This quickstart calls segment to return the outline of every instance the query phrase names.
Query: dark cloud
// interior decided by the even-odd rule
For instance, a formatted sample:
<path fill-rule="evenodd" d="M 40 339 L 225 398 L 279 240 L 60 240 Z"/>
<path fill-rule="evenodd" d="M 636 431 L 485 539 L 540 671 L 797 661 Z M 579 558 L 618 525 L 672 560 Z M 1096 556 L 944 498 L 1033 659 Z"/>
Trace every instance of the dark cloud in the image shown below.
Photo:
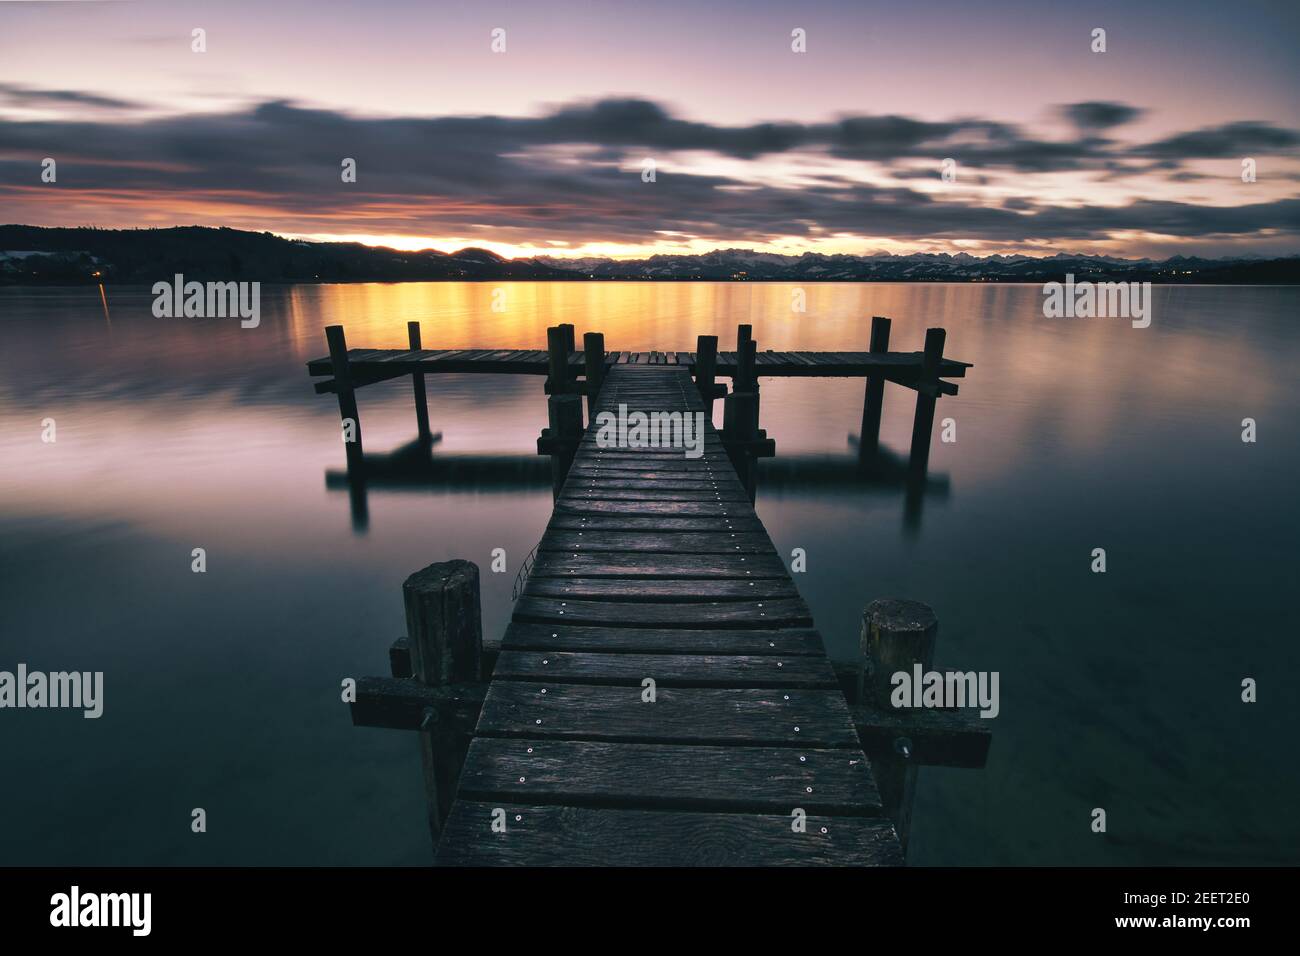
<path fill-rule="evenodd" d="M 1122 207 L 1064 207 L 1026 200 L 991 203 L 969 191 L 917 191 L 906 185 L 924 165 L 955 157 L 961 187 L 980 183 L 970 169 L 1021 171 L 1090 170 L 1113 177 L 1174 169 L 1185 159 L 1214 154 L 1223 142 L 1253 142 L 1253 152 L 1295 153 L 1296 134 L 1260 123 L 1242 123 L 1131 147 L 1097 135 L 1062 142 L 1037 140 L 1006 124 L 973 118 L 938 123 L 897 116 L 854 116 L 823 124 L 770 123 L 729 128 L 679 119 L 657 104 L 635 98 L 562 105 L 539 117 L 367 118 L 272 100 L 238 112 L 136 120 L 0 121 L 0 202 L 54 220 L 69 195 L 77 195 L 79 223 L 101 201 L 107 219 L 145 207 L 183 223 L 220 203 L 222 224 L 297 232 L 393 233 L 456 236 L 508 242 L 647 242 L 664 230 L 726 242 L 760 243 L 786 236 L 854 235 L 1011 242 L 1102 239 L 1121 230 L 1143 230 L 1184 237 L 1242 236 L 1269 231 L 1300 233 L 1297 199 L 1227 208 L 1175 202 L 1136 201 Z M 741 160 L 798 150 L 883 165 L 897 172 L 898 185 L 876 186 L 829 175 L 797 190 L 766 181 L 759 163 L 751 176 L 678 172 L 673 151 L 702 150 Z M 32 189 L 40 157 L 59 159 L 59 185 Z M 339 174 L 344 156 L 358 160 L 358 182 L 344 185 Z M 641 181 L 641 160 L 647 156 L 658 161 L 656 183 Z"/>
<path fill-rule="evenodd" d="M 1251 121 L 1242 121 L 1175 135 L 1135 149 L 1133 155 L 1178 161 L 1201 158 L 1209 159 L 1246 157 L 1258 153 L 1293 153 L 1300 144 L 1300 135 L 1296 131 L 1279 128 L 1267 123 Z"/>
<path fill-rule="evenodd" d="M 131 109 L 136 108 L 140 105 L 124 100 L 80 91 L 35 89 L 15 84 L 0 82 L 0 100 L 20 106 L 39 107 L 77 105 L 110 109 Z"/>
<path fill-rule="evenodd" d="M 1059 110 L 1071 123 L 1081 130 L 1088 131 L 1105 130 L 1130 122 L 1142 114 L 1143 110 L 1123 103 L 1096 101 L 1087 101 L 1062 105 Z"/>

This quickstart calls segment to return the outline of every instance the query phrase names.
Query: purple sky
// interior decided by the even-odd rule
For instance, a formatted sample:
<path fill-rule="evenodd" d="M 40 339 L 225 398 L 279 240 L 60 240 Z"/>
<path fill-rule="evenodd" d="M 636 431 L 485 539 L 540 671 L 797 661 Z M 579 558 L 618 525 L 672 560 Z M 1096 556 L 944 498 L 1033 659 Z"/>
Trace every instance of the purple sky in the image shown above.
<path fill-rule="evenodd" d="M 155 2 L 0 2 L 0 220 L 47 225 L 221 225 L 421 247 L 487 246 L 507 254 L 634 254 L 741 246 L 780 251 L 1102 252 L 1126 255 L 1300 252 L 1300 60 L 1296 3 L 1097 3 L 656 3 Z M 357 182 L 343 184 L 338 170 L 344 157 L 357 159 Z M 41 183 L 43 158 L 58 161 L 57 183 Z M 207 52 L 191 52 L 191 30 L 206 29 Z M 1095 27 L 1106 29 L 1106 53 L 1090 51 Z M 505 28 L 506 52 L 491 52 L 491 31 Z M 1242 183 L 1244 158 L 1256 160 L 1257 182 Z M 790 50 L 795 28 L 806 31 L 807 53 Z M 948 158 L 956 160 L 954 183 L 939 175 Z M 646 159 L 655 161 L 655 182 L 642 182 Z"/>

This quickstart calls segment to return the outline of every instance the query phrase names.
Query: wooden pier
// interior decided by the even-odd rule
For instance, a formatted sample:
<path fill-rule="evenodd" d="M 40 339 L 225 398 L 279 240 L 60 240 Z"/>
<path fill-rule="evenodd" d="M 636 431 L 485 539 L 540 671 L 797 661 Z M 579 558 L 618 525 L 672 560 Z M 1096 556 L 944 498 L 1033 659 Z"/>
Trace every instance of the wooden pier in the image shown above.
<path fill-rule="evenodd" d="M 957 715 L 937 723 L 880 713 L 868 658 L 848 676 L 831 666 L 813 618 L 754 509 L 753 460 L 773 450 L 758 422 L 758 375 L 863 374 L 910 385 L 932 403 L 967 366 L 941 360 L 928 337 L 926 353 L 759 353 L 743 329 L 737 353 L 715 353 L 716 339 L 702 337 L 697 352 L 607 353 L 599 336 L 588 334 L 583 354 L 573 353 L 572 328 L 555 327 L 546 352 L 344 350 L 308 366 L 314 374 L 333 373 L 342 411 L 355 413 L 354 387 L 397 375 L 466 370 L 546 375 L 550 421 L 537 446 L 553 463 L 555 506 L 501 641 L 484 652 L 478 610 L 478 570 L 468 562 L 451 562 L 419 571 L 405 585 L 409 637 L 393 647 L 393 678 L 362 678 L 352 713 L 357 724 L 420 729 L 438 865 L 901 865 L 907 826 L 896 804 L 909 798 L 916 767 L 901 761 L 981 763 L 988 732 Z M 864 648 L 892 667 L 914 659 L 929 665 L 938 624 L 925 606 L 895 602 L 864 617 Z M 599 439 L 598 419 L 621 410 L 699 417 L 704 429 L 695 454 L 678 447 L 621 447 Z M 732 377 L 722 434 L 712 424 L 710 406 L 724 391 L 713 378 Z M 884 772 L 880 787 L 864 744 Z M 588 399 L 585 429 L 580 396 Z"/>

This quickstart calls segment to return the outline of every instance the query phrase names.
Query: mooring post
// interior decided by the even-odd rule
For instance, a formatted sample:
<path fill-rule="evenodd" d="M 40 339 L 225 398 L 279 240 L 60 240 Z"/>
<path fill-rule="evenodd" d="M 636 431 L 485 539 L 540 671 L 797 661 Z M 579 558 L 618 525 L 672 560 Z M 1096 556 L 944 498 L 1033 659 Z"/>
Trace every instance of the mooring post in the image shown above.
<path fill-rule="evenodd" d="M 737 390 L 750 392 L 754 395 L 753 406 L 753 413 L 756 429 L 759 415 L 759 386 L 756 371 L 756 343 L 753 338 L 751 324 L 739 324 L 737 332 L 737 374 L 733 385 Z M 750 354 L 754 356 L 750 361 L 747 372 L 742 379 L 744 358 L 752 346 Z"/>
<path fill-rule="evenodd" d="M 712 421 L 716 372 L 718 338 L 714 335 L 698 335 L 695 365 L 695 382 L 704 402 L 707 418 Z"/>
<path fill-rule="evenodd" d="M 865 469 L 875 461 L 878 451 L 885 382 L 884 376 L 876 375 L 867 377 L 866 383 L 858 452 L 859 465 Z M 891 319 L 873 315 L 871 327 L 870 352 L 878 354 L 888 352 Z"/>
<path fill-rule="evenodd" d="M 334 376 L 336 393 L 342 422 L 347 468 L 350 478 L 358 479 L 364 477 L 364 466 L 361 429 L 353 382 L 351 376 L 344 330 L 341 325 L 332 325 L 325 329 Z"/>
<path fill-rule="evenodd" d="M 550 456 L 552 465 L 553 497 L 557 499 L 573 461 L 583 430 L 583 421 L 581 397 L 574 393 L 568 361 L 570 350 L 569 339 L 573 327 L 560 325 L 547 329 L 548 355 L 548 427 L 539 441 L 539 452 Z"/>
<path fill-rule="evenodd" d="M 571 354 L 576 350 L 576 335 L 574 325 L 569 323 L 563 323 L 558 326 L 563 331 L 568 355 Z"/>
<path fill-rule="evenodd" d="M 756 346 L 752 339 L 745 339 L 740 344 L 732 391 L 724 400 L 724 421 L 723 436 L 728 456 L 752 502 L 756 499 L 757 445 L 759 439 L 757 395 L 752 386 L 755 379 L 753 372 Z"/>
<path fill-rule="evenodd" d="M 412 375 L 418 434 L 421 443 L 427 443 L 431 438 L 424 373 L 415 371 Z M 413 352 L 422 349 L 420 325 L 418 321 L 408 321 L 408 333 L 409 347 Z"/>
<path fill-rule="evenodd" d="M 905 672 L 912 681 L 914 666 L 919 663 L 923 674 L 932 668 L 938 625 L 937 617 L 929 606 L 919 602 L 896 599 L 873 600 L 864 610 L 860 640 L 861 655 L 858 700 L 884 712 L 894 711 L 890 696 L 893 689 L 892 678 L 895 673 Z M 872 766 L 884 808 L 894 821 L 901 845 L 906 851 L 918 765 L 911 760 L 911 744 L 904 738 L 898 738 L 893 754 L 873 758 Z"/>
<path fill-rule="evenodd" d="M 413 677 L 428 686 L 478 682 L 482 675 L 482 637 L 479 568 L 465 559 L 432 564 L 409 576 L 402 586 Z M 436 712 L 429 708 L 419 729 L 420 750 L 429 809 L 429 824 L 436 843 L 456 790 L 457 779 L 469 744 L 465 733 L 439 726 Z"/>
<path fill-rule="evenodd" d="M 917 383 L 917 398 L 909 460 L 909 471 L 914 478 L 924 475 L 927 469 L 935 407 L 938 396 L 939 373 L 946 333 L 942 328 L 927 329 L 920 377 Z"/>
<path fill-rule="evenodd" d="M 598 394 L 603 383 L 605 368 L 605 349 L 603 332 L 586 332 L 584 336 L 584 367 L 586 383 L 587 407 L 587 417 L 589 422 L 594 421 Z"/>

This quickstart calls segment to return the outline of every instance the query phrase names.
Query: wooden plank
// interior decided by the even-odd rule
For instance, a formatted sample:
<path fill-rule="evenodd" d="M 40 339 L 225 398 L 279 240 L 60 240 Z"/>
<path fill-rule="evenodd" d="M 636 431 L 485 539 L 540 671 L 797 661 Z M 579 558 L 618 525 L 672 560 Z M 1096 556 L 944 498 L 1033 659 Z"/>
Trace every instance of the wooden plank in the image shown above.
<path fill-rule="evenodd" d="M 639 552 L 703 553 L 708 554 L 774 554 L 775 549 L 766 533 L 758 531 L 729 531 L 724 534 L 696 532 L 680 532 L 669 535 L 631 531 L 571 531 L 547 530 L 537 550 L 582 553 L 605 551 L 630 553 Z"/>
<path fill-rule="evenodd" d="M 606 600 L 633 602 L 753 601 L 795 598 L 799 594 L 789 578 L 763 578 L 714 580 L 697 578 L 654 579 L 650 578 L 588 578 L 575 575 L 563 577 L 529 577 L 523 593 L 527 596 L 595 601 Z"/>
<path fill-rule="evenodd" d="M 458 799 L 451 811 L 434 864 L 441 866 L 631 866 L 635 867 L 738 866 L 902 866 L 904 861 L 892 823 L 887 818 L 808 816 L 804 833 L 793 834 L 789 813 L 757 814 L 684 812 L 540 805 L 502 802 L 506 831 L 492 828 L 497 804 Z"/>
<path fill-rule="evenodd" d="M 601 653 L 548 650 L 505 650 L 499 655 L 493 674 L 493 680 L 574 684 L 622 685 L 640 688 L 645 677 L 652 678 L 658 687 L 762 688 L 839 689 L 835 674 L 827 658 L 808 656 L 664 654 Z"/>
<path fill-rule="evenodd" d="M 796 806 L 811 814 L 875 817 L 880 815 L 879 795 L 865 758 L 850 751 L 811 748 L 717 747 L 478 737 L 472 743 L 462 772 L 459 795 L 461 799 L 589 806 L 790 814 Z"/>
<path fill-rule="evenodd" d="M 809 627 L 812 623 L 811 613 L 801 599 L 776 599 L 768 601 L 742 601 L 695 603 L 624 602 L 569 600 L 522 596 L 515 605 L 513 620 L 520 622 L 549 622 L 619 626 L 716 628 L 736 628 Z"/>
<path fill-rule="evenodd" d="M 753 554 L 744 556 L 733 554 L 689 555 L 662 552 L 620 553 L 591 553 L 539 552 L 530 574 L 530 580 L 542 577 L 568 578 L 576 576 L 582 577 L 684 579 L 773 578 L 788 579 L 785 565 L 778 555 Z"/>
<path fill-rule="evenodd" d="M 525 650 L 548 649 L 575 651 L 600 651 L 606 653 L 784 655 L 825 655 L 821 635 L 812 629 L 728 630 L 675 628 L 671 629 L 636 628 L 512 623 L 507 626 L 501 645 L 503 650 Z"/>
<path fill-rule="evenodd" d="M 723 531 L 728 532 L 751 532 L 763 530 L 760 520 L 753 514 L 734 516 L 687 516 L 631 515 L 612 513 L 598 514 L 556 509 L 548 526 L 548 530 L 613 530 L 655 532 L 665 535 L 694 532 L 699 533 Z"/>

